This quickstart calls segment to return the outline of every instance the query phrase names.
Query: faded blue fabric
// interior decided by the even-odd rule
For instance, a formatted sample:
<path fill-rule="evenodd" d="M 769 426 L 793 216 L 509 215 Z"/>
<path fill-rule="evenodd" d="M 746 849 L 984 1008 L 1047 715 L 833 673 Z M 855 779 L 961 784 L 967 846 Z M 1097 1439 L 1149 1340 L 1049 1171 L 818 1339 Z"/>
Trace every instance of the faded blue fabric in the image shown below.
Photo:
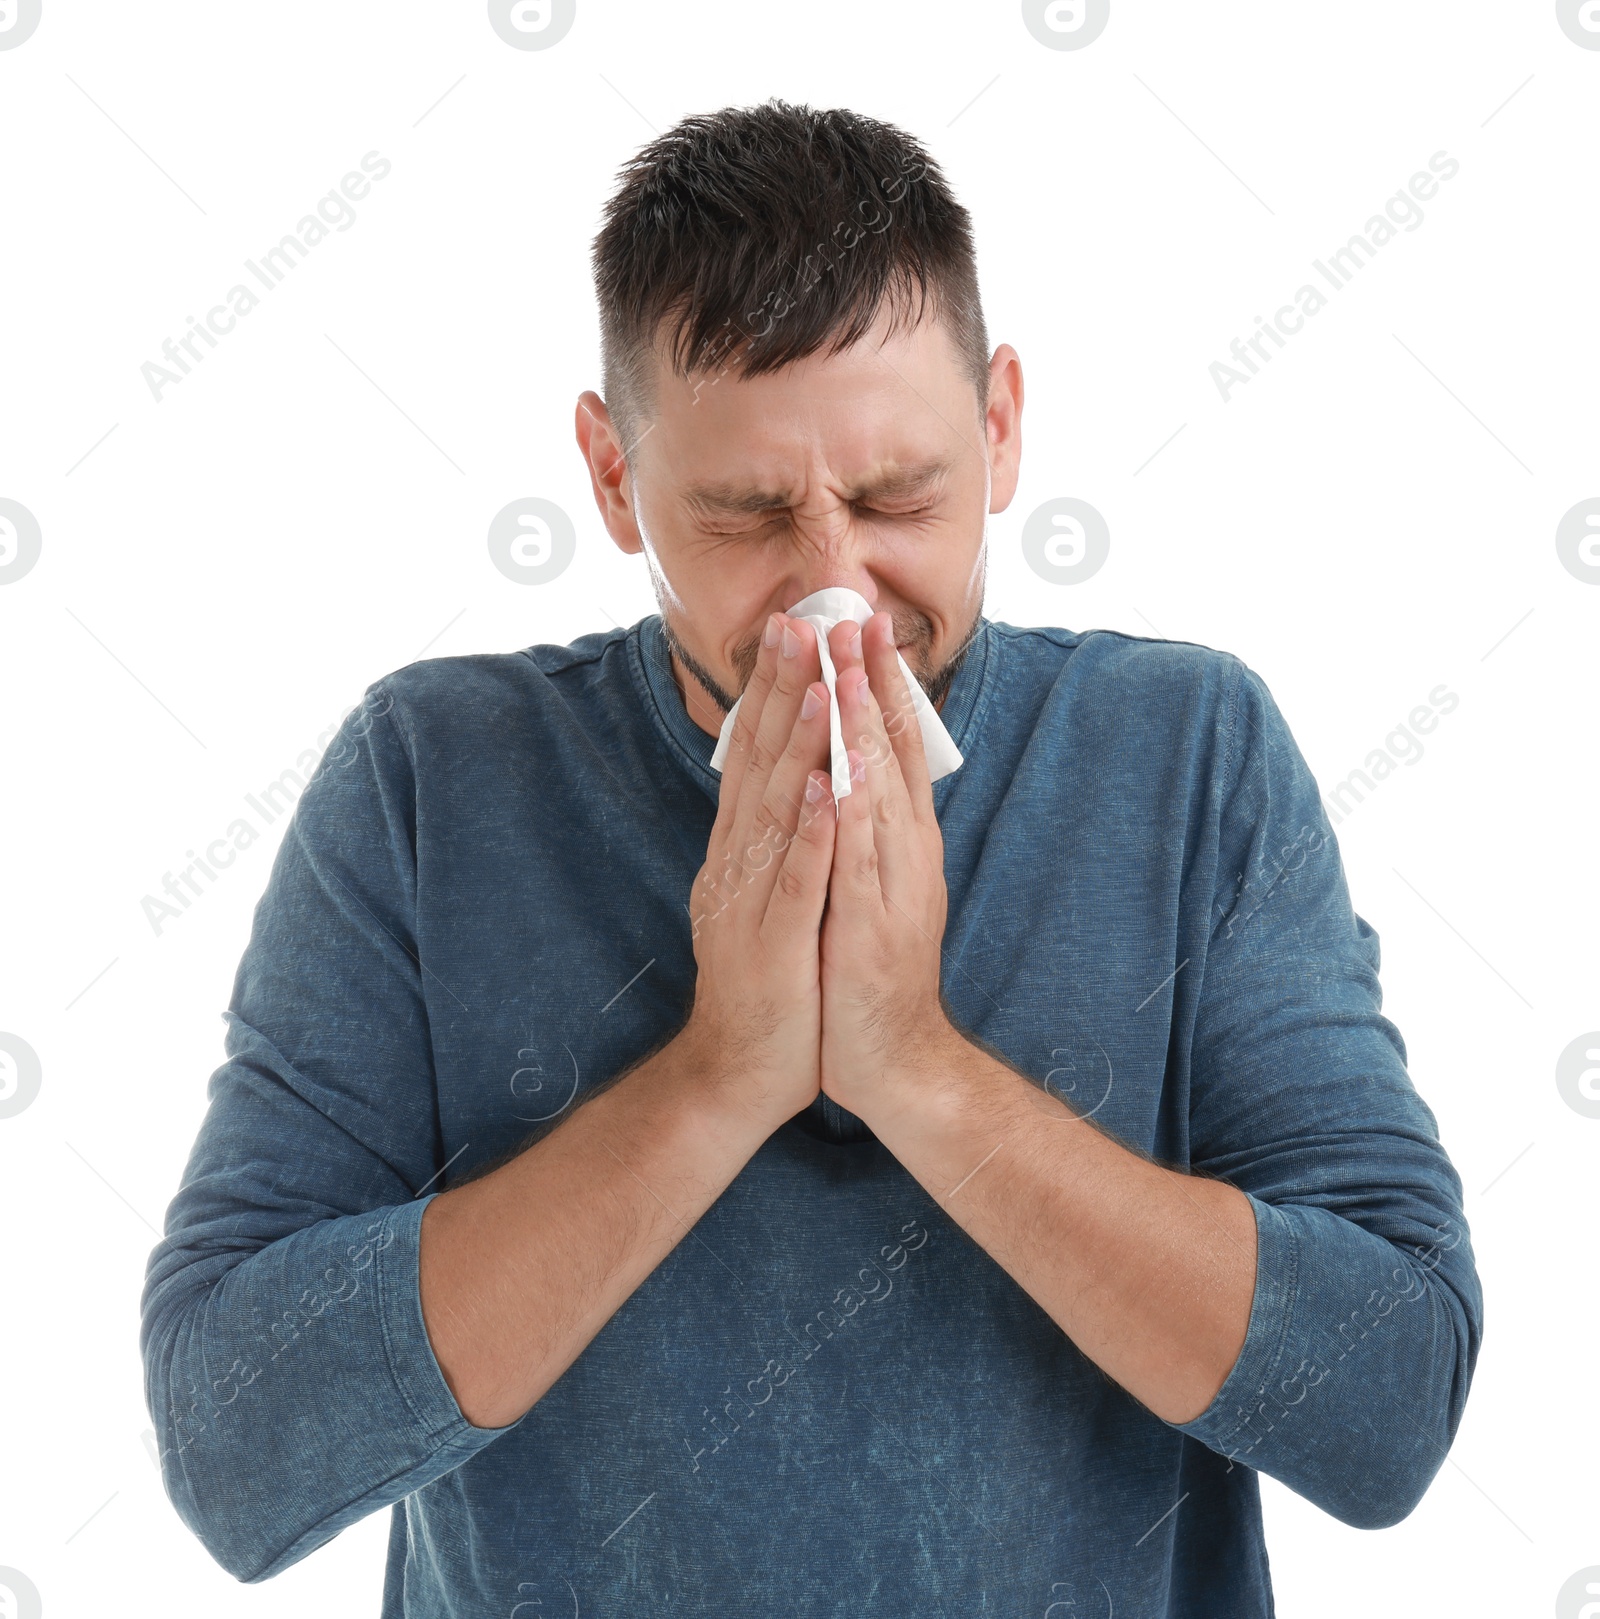
<path fill-rule="evenodd" d="M 1131 1148 L 1245 1190 L 1260 1232 L 1255 1296 L 1243 1352 L 1209 1410 L 1187 1425 L 1163 1422 L 1101 1373 L 852 1115 L 820 1103 L 779 1129 L 540 1402 L 515 1425 L 483 1431 L 466 1422 L 433 1357 L 418 1301 L 419 1220 L 430 1197 L 562 1122 L 596 1085 L 664 1043 L 687 1015 L 695 973 L 686 900 L 704 856 L 721 780 L 672 680 L 659 616 L 521 653 L 419 661 L 373 684 L 297 804 L 237 973 L 209 1109 L 147 1274 L 140 1340 L 166 1486 L 181 1516 L 222 1566 L 245 1582 L 268 1580 L 368 1513 L 392 1508 L 384 1619 L 582 1614 L 882 1616 L 1271 1615 L 1257 1469 L 1351 1525 L 1382 1528 L 1409 1514 L 1440 1466 L 1460 1420 L 1482 1333 L 1482 1300 L 1455 1173 L 1380 1004 L 1378 936 L 1352 909 L 1336 843 L 1312 777 L 1265 684 L 1235 656 L 1187 643 L 983 621 L 941 713 L 967 762 L 934 787 L 950 889 L 942 986 L 957 1024 Z"/>

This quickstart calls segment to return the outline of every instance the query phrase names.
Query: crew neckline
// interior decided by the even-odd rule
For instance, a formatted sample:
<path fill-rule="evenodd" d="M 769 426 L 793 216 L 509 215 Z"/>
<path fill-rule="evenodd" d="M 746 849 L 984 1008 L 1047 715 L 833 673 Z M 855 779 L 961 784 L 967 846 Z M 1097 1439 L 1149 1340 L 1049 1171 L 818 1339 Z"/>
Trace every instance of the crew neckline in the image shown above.
<path fill-rule="evenodd" d="M 709 765 L 718 740 L 691 719 L 672 671 L 661 615 L 653 612 L 637 621 L 628 632 L 630 663 L 636 684 L 673 756 L 716 802 L 720 797 L 721 773 Z M 989 697 L 995 638 L 992 622 L 980 614 L 978 626 L 938 715 L 959 751 L 966 755 L 966 738 L 974 731 Z M 953 784 L 961 775 L 963 766 L 931 784 L 937 809 Z"/>

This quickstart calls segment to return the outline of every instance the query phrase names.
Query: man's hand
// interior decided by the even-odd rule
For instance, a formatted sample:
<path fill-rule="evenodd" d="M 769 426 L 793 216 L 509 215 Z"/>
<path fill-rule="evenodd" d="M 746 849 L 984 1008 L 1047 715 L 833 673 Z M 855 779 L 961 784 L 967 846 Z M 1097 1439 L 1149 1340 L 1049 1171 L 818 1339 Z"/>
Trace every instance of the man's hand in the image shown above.
<path fill-rule="evenodd" d="M 888 1092 L 891 1074 L 908 1072 L 954 1033 L 940 1001 L 941 948 L 947 912 L 942 835 L 937 823 L 922 736 L 897 654 L 891 614 L 879 612 L 863 626 L 844 620 L 829 631 L 843 738 L 852 757 L 852 792 L 839 801 L 827 911 L 821 933 L 822 1020 L 821 1089 L 840 1105 L 864 1117 L 895 1100 Z"/>
<path fill-rule="evenodd" d="M 809 623 L 773 613 L 753 675 L 745 688 L 723 768 L 718 811 L 704 864 L 695 880 L 690 908 L 698 973 L 692 1012 L 681 1036 L 747 1115 L 772 1130 L 810 1105 L 819 1091 L 821 1020 L 819 938 L 835 835 L 831 793 L 808 800 L 806 785 L 815 766 L 826 766 L 830 750 L 827 689 L 822 682 L 815 630 Z M 808 695 L 815 699 L 809 715 L 802 710 Z"/>
<path fill-rule="evenodd" d="M 939 994 L 941 950 L 947 907 L 942 844 L 919 727 L 894 649 L 891 617 L 879 612 L 861 629 L 865 660 L 848 621 L 829 631 L 844 740 L 867 767 L 839 808 L 828 904 L 822 927 L 822 1090 L 866 1121 L 885 1148 L 1100 1368 L 1165 1422 L 1185 1424 L 1207 1411 L 1237 1361 L 1250 1320 L 1257 1262 L 1255 1216 L 1248 1197 L 1222 1180 L 1168 1169 L 1125 1147 L 961 1033 L 945 1013 Z M 1060 1126 L 1041 1129 L 1041 1105 Z"/>

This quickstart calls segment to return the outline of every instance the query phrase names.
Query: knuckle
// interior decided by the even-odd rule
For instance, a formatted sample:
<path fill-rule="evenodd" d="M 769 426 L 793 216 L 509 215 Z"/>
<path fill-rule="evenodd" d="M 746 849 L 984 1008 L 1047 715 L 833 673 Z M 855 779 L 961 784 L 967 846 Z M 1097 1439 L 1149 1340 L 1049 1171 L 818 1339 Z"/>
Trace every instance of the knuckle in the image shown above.
<path fill-rule="evenodd" d="M 753 855 L 770 844 L 781 850 L 788 836 L 786 829 L 769 804 L 765 800 L 757 807 L 751 830 L 756 836 L 747 853 Z"/>
<path fill-rule="evenodd" d="M 923 740 L 920 727 L 913 723 L 914 713 L 909 705 L 895 703 L 883 711 L 885 730 L 891 738 L 904 736 L 910 746 L 922 748 Z"/>
<path fill-rule="evenodd" d="M 862 733 L 858 746 L 861 752 L 874 764 L 887 768 L 896 767 L 898 763 L 894 749 L 872 732 Z"/>
<path fill-rule="evenodd" d="M 780 870 L 777 880 L 777 886 L 788 900 L 799 902 L 805 895 L 805 883 L 800 874 L 787 864 Z"/>

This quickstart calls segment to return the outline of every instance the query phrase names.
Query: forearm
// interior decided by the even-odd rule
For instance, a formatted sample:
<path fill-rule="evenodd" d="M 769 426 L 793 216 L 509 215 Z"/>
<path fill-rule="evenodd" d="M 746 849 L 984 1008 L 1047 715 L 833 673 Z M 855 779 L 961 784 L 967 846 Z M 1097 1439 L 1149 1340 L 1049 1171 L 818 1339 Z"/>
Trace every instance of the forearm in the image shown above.
<path fill-rule="evenodd" d="M 420 1268 L 422 1309 L 433 1351 L 464 1414 L 477 1427 L 497 1427 L 516 1421 L 554 1384 L 616 1311 L 684 1237 L 764 1141 L 771 1127 L 742 1112 L 687 1032 L 590 1100 L 536 1144 L 488 1175 L 435 1197 L 423 1217 Z"/>
<path fill-rule="evenodd" d="M 866 1116 L 869 1126 L 903 1165 L 1102 1370 L 1164 1420 L 1180 1424 L 1201 1415 L 1220 1389 L 1245 1340 L 1256 1274 L 1256 1222 L 1245 1194 L 1220 1181 L 1170 1171 L 1124 1148 L 1058 1100 L 955 1032 L 937 1037 L 916 1069 L 886 1076 L 880 1104 Z"/>

